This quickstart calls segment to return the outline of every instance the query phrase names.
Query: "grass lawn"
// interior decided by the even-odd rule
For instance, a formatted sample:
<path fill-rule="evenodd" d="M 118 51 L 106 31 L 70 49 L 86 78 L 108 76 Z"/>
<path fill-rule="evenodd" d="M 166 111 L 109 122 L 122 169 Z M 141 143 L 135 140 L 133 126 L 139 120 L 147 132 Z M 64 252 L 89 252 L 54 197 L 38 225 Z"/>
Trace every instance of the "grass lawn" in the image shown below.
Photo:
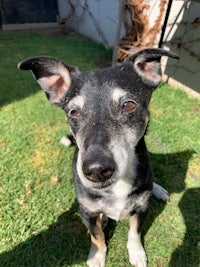
<path fill-rule="evenodd" d="M 27 57 L 38 55 L 49 55 L 57 57 L 69 64 L 78 66 L 82 71 L 97 68 L 96 63 L 109 56 L 108 52 L 100 45 L 95 44 L 87 40 L 63 37 L 49 37 L 31 33 L 6 33 L 0 32 L 0 56 L 1 60 L 0 77 L 0 267 L 51 267 L 84 266 L 88 253 L 90 241 L 89 235 L 81 221 L 74 191 L 71 166 L 74 151 L 74 147 L 66 148 L 59 144 L 59 140 L 69 129 L 63 112 L 46 101 L 43 93 L 32 78 L 30 73 L 17 70 L 16 66 L 18 62 Z M 149 267 L 200 267 L 200 107 L 200 101 L 196 99 L 189 99 L 185 93 L 166 84 L 162 84 L 154 93 L 150 104 L 151 120 L 146 138 L 151 157 L 157 182 L 164 186 L 171 193 L 171 201 L 166 204 L 156 200 L 152 196 L 150 215 L 145 223 L 142 237 L 149 260 Z M 108 233 L 108 246 L 107 267 L 125 267 L 129 266 L 126 244 L 129 225 L 128 220 L 110 226 Z"/>

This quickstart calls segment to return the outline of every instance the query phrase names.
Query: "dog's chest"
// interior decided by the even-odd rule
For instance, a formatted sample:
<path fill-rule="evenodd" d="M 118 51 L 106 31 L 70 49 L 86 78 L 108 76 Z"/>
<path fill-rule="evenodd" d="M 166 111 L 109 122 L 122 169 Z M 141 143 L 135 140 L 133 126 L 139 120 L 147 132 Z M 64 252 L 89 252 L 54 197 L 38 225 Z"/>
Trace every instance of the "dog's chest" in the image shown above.
<path fill-rule="evenodd" d="M 132 185 L 129 181 L 119 180 L 113 187 L 103 192 L 101 198 L 94 200 L 83 197 L 78 200 L 91 212 L 94 213 L 103 213 L 108 217 L 116 221 L 122 220 L 132 211 L 135 206 L 136 202 L 132 203 L 129 198 L 129 193 L 133 190 Z"/>
<path fill-rule="evenodd" d="M 105 199 L 106 204 L 104 209 L 104 213 L 110 218 L 117 221 L 122 220 L 129 214 L 132 209 L 132 206 L 134 205 L 127 205 L 128 201 L 128 197 L 132 189 L 132 185 L 126 181 L 122 180 L 119 180 L 113 187 L 111 190 L 110 195 L 110 199 L 108 196 L 107 200 Z"/>

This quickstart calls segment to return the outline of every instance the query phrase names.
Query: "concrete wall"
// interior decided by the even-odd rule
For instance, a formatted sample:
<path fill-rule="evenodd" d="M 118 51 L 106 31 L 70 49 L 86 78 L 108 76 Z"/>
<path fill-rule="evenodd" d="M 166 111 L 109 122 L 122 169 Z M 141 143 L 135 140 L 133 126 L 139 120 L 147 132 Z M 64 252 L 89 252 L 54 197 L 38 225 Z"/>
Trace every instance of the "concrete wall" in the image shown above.
<path fill-rule="evenodd" d="M 180 0 L 178 1 L 173 1 L 173 2 L 168 22 L 167 28 L 165 33 L 163 47 L 170 50 L 175 52 L 181 56 L 179 61 L 168 59 L 163 60 L 164 68 L 165 80 L 174 85 L 181 87 L 187 91 L 191 89 L 196 91 L 190 91 L 194 96 L 196 92 L 200 93 L 200 1 L 186 1 Z"/>
<path fill-rule="evenodd" d="M 116 43 L 119 14 L 121 4 L 121 0 L 62 0 L 58 0 L 58 6 L 60 18 L 66 19 L 66 26 L 77 31 L 78 32 L 98 42 L 103 43 L 107 47 L 113 47 Z"/>
<path fill-rule="evenodd" d="M 180 61 L 163 58 L 162 63 L 164 74 L 164 79 L 174 85 L 190 91 L 195 95 L 195 92 L 200 93 L 200 8 L 200 2 L 197 0 L 173 0 L 168 22 L 163 41 L 162 47 L 175 52 L 180 55 Z M 67 26 L 84 35 L 87 36 L 95 41 L 102 43 L 107 47 L 114 47 L 118 41 L 118 26 L 120 23 L 120 18 L 119 14 L 121 7 L 122 0 L 58 0 L 58 6 L 60 17 L 66 20 L 66 26 Z M 145 47 L 149 45 L 154 47 L 158 47 L 163 22 L 167 6 L 167 1 L 164 7 L 164 2 L 154 0 L 150 0 L 145 2 L 150 7 L 143 11 L 144 16 L 147 14 L 150 32 L 144 34 L 144 38 L 141 40 Z M 122 23 L 120 30 L 120 37 L 124 36 L 125 31 Z"/>

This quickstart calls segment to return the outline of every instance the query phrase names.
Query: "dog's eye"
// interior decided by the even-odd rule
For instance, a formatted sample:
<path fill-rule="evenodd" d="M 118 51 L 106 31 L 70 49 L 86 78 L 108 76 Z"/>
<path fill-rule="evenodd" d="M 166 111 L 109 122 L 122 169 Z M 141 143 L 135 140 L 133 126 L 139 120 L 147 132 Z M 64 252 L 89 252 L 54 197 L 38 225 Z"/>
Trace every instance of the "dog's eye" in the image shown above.
<path fill-rule="evenodd" d="M 74 109 L 73 109 L 69 111 L 69 116 L 74 117 L 76 117 L 80 115 L 79 111 L 78 111 Z"/>
<path fill-rule="evenodd" d="M 134 101 L 129 100 L 129 101 L 124 102 L 123 107 L 122 105 L 122 110 L 126 112 L 133 111 L 134 110 L 136 105 Z"/>

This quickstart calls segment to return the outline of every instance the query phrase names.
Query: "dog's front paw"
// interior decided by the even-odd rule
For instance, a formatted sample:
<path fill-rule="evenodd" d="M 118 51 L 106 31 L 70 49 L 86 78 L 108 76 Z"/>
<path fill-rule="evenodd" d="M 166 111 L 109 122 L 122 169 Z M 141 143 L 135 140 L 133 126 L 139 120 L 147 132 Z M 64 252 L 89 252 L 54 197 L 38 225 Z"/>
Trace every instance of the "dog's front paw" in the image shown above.
<path fill-rule="evenodd" d="M 129 262 L 136 267 L 146 267 L 147 265 L 147 259 L 146 254 L 141 242 L 140 237 L 139 235 L 134 237 L 131 233 L 130 231 L 129 234 L 128 240 L 127 244 L 127 247 L 129 255 Z"/>
<path fill-rule="evenodd" d="M 129 260 L 131 264 L 132 265 L 136 267 L 146 267 L 147 265 L 147 259 L 145 253 L 131 252 L 133 253 L 129 256 Z"/>
<path fill-rule="evenodd" d="M 147 265 L 147 259 L 146 254 L 142 246 L 140 249 L 134 250 L 136 249 L 132 250 L 129 250 L 129 262 L 136 267 L 146 267 Z"/>
<path fill-rule="evenodd" d="M 153 190 L 152 192 L 154 196 L 158 199 L 160 199 L 165 202 L 169 201 L 170 197 L 169 199 L 169 193 L 161 186 L 154 182 L 153 185 Z"/>
<path fill-rule="evenodd" d="M 104 267 L 105 266 L 105 262 L 103 262 L 99 259 L 95 258 L 91 260 L 88 260 L 87 262 L 87 266 L 90 267 Z"/>
<path fill-rule="evenodd" d="M 104 267 L 105 265 L 105 254 L 104 256 L 99 254 L 96 254 L 95 256 L 90 259 L 88 258 L 87 262 L 87 266 L 90 267 Z"/>
<path fill-rule="evenodd" d="M 97 250 L 96 249 L 93 245 L 92 245 L 90 249 L 89 256 L 88 254 L 87 266 L 90 267 L 104 267 L 105 265 L 106 251 L 106 247 L 102 247 L 101 249 Z"/>

